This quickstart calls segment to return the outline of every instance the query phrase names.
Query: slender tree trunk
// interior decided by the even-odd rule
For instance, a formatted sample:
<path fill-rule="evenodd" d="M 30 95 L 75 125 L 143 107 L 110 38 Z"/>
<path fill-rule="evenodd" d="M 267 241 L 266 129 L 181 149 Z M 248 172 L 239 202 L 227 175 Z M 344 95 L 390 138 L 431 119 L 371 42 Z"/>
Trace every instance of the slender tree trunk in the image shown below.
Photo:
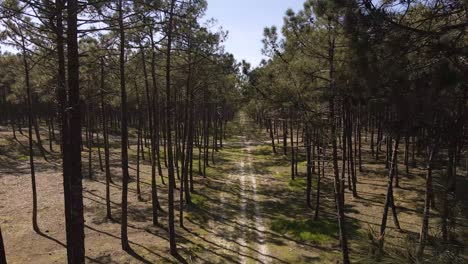
<path fill-rule="evenodd" d="M 33 111 L 32 114 L 32 125 L 34 129 L 37 142 L 36 143 L 37 146 L 41 153 L 41 154 L 46 161 L 48 160 L 46 155 L 46 151 L 43 146 L 39 128 L 36 115 Z M 32 97 L 31 98 L 31 108 L 34 104 L 33 103 L 34 101 Z"/>
<path fill-rule="evenodd" d="M 437 151 L 437 142 L 435 145 L 431 147 L 427 164 L 426 181 L 426 185 L 424 209 L 420 234 L 419 239 L 419 245 L 417 251 L 417 256 L 420 260 L 424 253 L 424 250 L 428 235 L 429 223 L 429 217 L 431 206 L 430 207 L 431 202 L 431 198 L 433 191 L 433 187 L 432 185 L 433 179 L 432 179 L 433 161 Z"/>
<path fill-rule="evenodd" d="M 361 132 L 362 128 L 362 124 L 361 115 L 362 115 L 361 110 L 361 105 L 359 105 L 359 113 L 357 127 L 357 131 L 358 149 L 358 156 L 359 168 L 359 172 L 361 172 L 363 171 L 362 164 L 362 136 Z M 367 133 L 366 135 L 366 140 L 367 138 Z"/>
<path fill-rule="evenodd" d="M 317 148 L 318 158 L 318 162 L 317 181 L 316 200 L 315 209 L 314 220 L 318 220 L 319 211 L 320 205 L 320 201 L 321 183 L 321 178 L 326 176 L 325 175 L 325 161 L 326 149 L 324 148 L 320 154 L 319 149 L 320 148 Z M 320 159 L 322 159 L 322 163 L 320 167 Z M 321 172 L 320 170 L 321 167 Z M 322 172 L 322 177 L 321 175 Z"/>
<path fill-rule="evenodd" d="M 449 142 L 448 154 L 447 173 L 445 181 L 445 190 L 443 190 L 441 220 L 441 229 L 443 241 L 448 241 L 448 221 L 450 208 L 449 207 L 449 194 L 453 194 L 450 185 L 454 182 L 454 178 L 455 174 L 453 169 L 454 157 L 454 153 L 455 151 L 453 142 Z"/>
<path fill-rule="evenodd" d="M 140 43 L 140 48 L 142 56 L 142 63 L 144 76 L 146 96 L 147 106 L 148 122 L 149 130 L 149 134 L 151 141 L 151 146 L 150 150 L 151 155 L 150 159 L 151 165 L 151 187 L 152 209 L 152 215 L 153 225 L 157 226 L 158 222 L 158 210 L 160 207 L 158 199 L 156 179 L 156 165 L 158 159 L 156 145 L 158 140 L 154 134 L 159 132 L 154 130 L 154 123 L 155 119 L 153 117 L 157 114 L 155 111 L 155 104 L 156 88 L 153 87 L 153 97 L 150 92 L 147 73 L 146 64 L 145 53 L 143 48 Z M 155 76 L 152 77 L 155 78 Z M 155 83 L 152 84 L 155 85 Z"/>
<path fill-rule="evenodd" d="M 393 181 L 395 173 L 396 167 L 396 162 L 398 153 L 398 149 L 400 138 L 398 135 L 395 139 L 395 144 L 393 150 L 390 169 L 388 179 L 386 199 L 384 206 L 384 210 L 381 224 L 380 229 L 380 242 L 379 247 L 382 251 L 387 221 L 388 211 L 389 207 L 393 207 L 392 208 L 393 215 L 397 229 L 400 229 L 396 212 L 393 194 Z"/>
<path fill-rule="evenodd" d="M 185 197 L 187 204 L 192 204 L 190 191 L 193 191 L 193 180 L 191 176 L 190 180 L 190 189 L 189 186 L 189 168 L 190 170 L 190 175 L 192 175 L 192 171 L 189 165 L 192 161 L 193 148 L 194 120 L 194 103 L 193 92 L 191 88 L 192 76 L 191 58 L 191 54 L 189 52 L 189 67 L 187 79 L 186 90 L 186 99 L 185 103 L 186 109 L 185 113 L 186 117 L 186 124 L 184 128 L 186 132 L 185 134 L 186 144 L 186 153 L 184 157 L 184 161 L 183 166 L 184 166 L 183 173 L 183 178 L 185 186 Z"/>
<path fill-rule="evenodd" d="M 105 109 L 104 93 L 105 89 L 104 61 L 105 60 L 101 57 L 100 61 L 101 71 L 101 89 L 100 93 L 101 107 L 102 122 L 103 138 L 104 146 L 105 164 L 106 186 L 106 213 L 107 219 L 112 219 L 111 207 L 110 188 L 111 179 L 110 166 L 109 136 L 108 133 L 107 115 Z"/>
<path fill-rule="evenodd" d="M 48 134 L 49 148 L 50 152 L 51 152 L 55 151 L 53 149 L 53 140 L 52 133 L 51 122 L 52 118 L 49 117 L 46 122 L 47 122 L 48 130 Z"/>
<path fill-rule="evenodd" d="M 137 102 L 138 115 L 138 119 L 137 140 L 137 161 L 136 176 L 137 192 L 137 196 L 139 201 L 142 201 L 141 193 L 140 180 L 140 154 L 143 147 L 142 140 L 142 125 L 144 120 L 143 115 L 141 112 L 140 98 L 139 96 L 138 85 L 135 78 L 135 90 Z"/>
<path fill-rule="evenodd" d="M 350 164 L 349 169 L 351 173 L 352 194 L 355 199 L 358 196 L 357 193 L 357 180 L 355 166 L 355 156 L 353 156 L 353 144 L 352 139 L 353 123 L 352 125 L 353 120 L 351 115 L 350 115 L 347 121 L 348 121 L 348 125 L 347 132 L 348 140 L 347 138 L 349 153 L 349 158 Z"/>
<path fill-rule="evenodd" d="M 341 198 L 344 204 L 345 193 L 345 189 L 346 169 L 346 164 L 348 160 L 347 158 L 347 154 L 348 150 L 347 149 L 348 144 L 347 143 L 347 124 L 346 120 L 347 118 L 347 114 L 345 110 L 345 102 L 343 102 L 342 107 L 342 159 L 342 169 L 341 180 L 342 184 L 340 186 L 340 192 Z M 348 187 L 351 187 L 350 182 L 348 178 Z"/>
<path fill-rule="evenodd" d="M 312 165 L 314 161 L 312 161 L 313 157 L 312 156 L 312 149 L 313 149 L 311 137 L 308 132 L 307 135 L 306 146 L 306 150 L 307 170 L 306 168 L 307 173 L 306 186 L 306 202 L 308 207 L 312 209 L 311 200 L 312 180 Z M 270 127 L 271 129 L 271 124 Z"/>
<path fill-rule="evenodd" d="M 96 135 L 96 139 L 97 143 L 96 141 L 98 148 L 98 155 L 99 165 L 100 171 L 104 172 L 104 169 L 102 161 L 101 146 L 101 144 L 99 134 L 99 126 L 98 124 L 98 129 Z"/>
<path fill-rule="evenodd" d="M 290 133 L 291 157 L 291 179 L 294 180 L 295 180 L 295 157 L 294 140 L 294 134 L 293 121 L 291 116 L 290 119 Z"/>
<path fill-rule="evenodd" d="M 88 175 L 89 179 L 92 179 L 92 173 L 93 175 L 92 166 L 92 136 L 91 136 L 93 132 L 92 133 L 91 120 L 91 114 L 90 105 L 88 104 L 86 104 L 87 114 L 87 124 L 86 124 L 88 132 L 87 149 L 88 147 Z"/>
<path fill-rule="evenodd" d="M 329 100 L 330 123 L 331 125 L 332 150 L 333 160 L 334 184 L 336 206 L 341 248 L 343 260 L 343 264 L 349 264 L 350 262 L 349 258 L 348 245 L 346 233 L 345 219 L 344 208 L 344 198 L 343 200 L 340 193 L 342 182 L 340 184 L 340 179 L 338 163 L 337 136 L 337 132 L 335 120 L 335 115 L 334 98 L 332 95 Z M 335 79 L 334 73 L 335 69 L 334 64 L 335 38 L 332 31 L 331 25 L 331 20 L 329 20 L 328 30 L 329 58 L 329 62 L 330 72 L 329 70 L 330 89 L 333 94 L 335 91 Z"/>
<path fill-rule="evenodd" d="M 283 122 L 283 149 L 284 155 L 287 155 L 287 137 L 288 131 L 287 122 L 285 119 Z"/>
<path fill-rule="evenodd" d="M 405 149 L 404 158 L 404 162 L 406 173 L 407 174 L 409 174 L 409 140 L 410 136 L 408 134 L 405 138 Z"/>
<path fill-rule="evenodd" d="M 167 38 L 166 63 L 166 133 L 168 164 L 168 175 L 169 179 L 168 190 L 168 217 L 169 235 L 170 251 L 172 255 L 177 255 L 177 250 L 175 238 L 174 213 L 174 190 L 175 184 L 174 165 L 172 149 L 171 113 L 171 52 L 173 25 L 173 18 L 174 14 L 175 0 L 171 0 Z"/>
<path fill-rule="evenodd" d="M 119 71 L 120 69 L 121 110 L 121 143 L 122 175 L 122 192 L 121 211 L 122 209 L 121 218 L 121 239 L 122 249 L 126 251 L 130 250 L 127 231 L 127 219 L 128 187 L 129 174 L 128 163 L 128 123 L 127 96 L 125 76 L 125 36 L 123 16 L 123 0 L 119 0 L 117 4 L 118 12 L 118 18 L 120 42 Z"/>
<path fill-rule="evenodd" d="M 26 48 L 24 38 L 22 35 L 23 55 L 23 63 L 25 74 L 25 78 L 27 94 L 28 123 L 28 142 L 30 170 L 31 174 L 32 192 L 33 207 L 32 212 L 32 222 L 33 228 L 35 232 L 39 232 L 39 229 L 37 221 L 37 198 L 36 181 L 35 170 L 33 142 L 33 136 L 32 132 L 33 126 L 33 118 L 34 120 L 32 105 L 32 98 L 31 94 L 32 94 L 30 82 L 30 73 L 29 64 L 27 58 Z"/>
<path fill-rule="evenodd" d="M 59 114 L 61 125 L 61 141 L 60 145 L 61 145 L 63 179 L 64 195 L 65 223 L 66 227 L 67 253 L 67 257 L 68 263 L 73 263 L 72 261 L 73 248 L 71 228 L 72 219 L 71 210 L 71 169 L 65 166 L 70 163 L 71 154 L 69 151 L 65 152 L 65 148 L 69 147 L 69 129 L 68 124 L 69 116 L 65 111 L 68 105 L 66 86 L 66 73 L 65 64 L 64 41 L 63 19 L 62 14 L 64 7 L 63 0 L 56 0 L 56 12 L 57 16 L 56 25 L 56 38 L 58 59 L 57 86 L 57 97 L 59 104 Z"/>
<path fill-rule="evenodd" d="M 158 170 L 158 174 L 159 174 L 161 178 L 161 182 L 164 186 L 165 182 L 163 176 L 162 168 L 160 160 L 161 160 L 160 155 L 160 113 L 159 109 L 161 109 L 155 105 L 160 103 L 159 96 L 159 90 L 157 86 L 156 63 L 156 44 L 155 44 L 153 31 L 150 26 L 151 55 L 151 69 L 152 79 L 153 97 L 151 103 L 151 108 L 153 112 L 152 118 L 152 122 L 154 127 L 154 131 L 152 131 L 154 138 L 150 139 L 155 141 L 154 150 L 156 153 L 156 162 Z M 157 207 L 159 208 L 159 201 L 157 201 Z M 155 200 L 157 200 L 157 192 Z"/>

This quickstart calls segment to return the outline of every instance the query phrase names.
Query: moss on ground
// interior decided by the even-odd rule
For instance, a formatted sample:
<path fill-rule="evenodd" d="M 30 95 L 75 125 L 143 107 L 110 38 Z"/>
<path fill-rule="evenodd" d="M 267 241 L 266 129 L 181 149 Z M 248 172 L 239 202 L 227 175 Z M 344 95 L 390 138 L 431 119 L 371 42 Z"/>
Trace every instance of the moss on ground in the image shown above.
<path fill-rule="evenodd" d="M 270 226 L 271 230 L 281 234 L 287 235 L 291 235 L 295 239 L 302 241 L 307 242 L 318 244 L 327 244 L 331 242 L 336 239 L 336 235 L 338 232 L 338 228 L 337 224 L 326 219 L 316 220 L 316 221 L 308 219 L 306 220 L 293 220 L 282 218 L 277 218 L 271 222 Z"/>

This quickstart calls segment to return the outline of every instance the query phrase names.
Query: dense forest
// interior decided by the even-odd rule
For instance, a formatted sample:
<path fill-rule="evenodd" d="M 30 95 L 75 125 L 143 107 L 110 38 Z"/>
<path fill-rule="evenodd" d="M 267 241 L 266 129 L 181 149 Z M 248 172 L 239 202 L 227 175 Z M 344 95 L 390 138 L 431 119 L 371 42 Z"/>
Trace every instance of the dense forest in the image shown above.
<path fill-rule="evenodd" d="M 75 0 L 0 0 L 0 44 L 6 51 L 0 54 L 0 264 L 7 263 L 448 263 L 468 262 L 468 195 L 468 65 L 468 3 L 463 0 L 306 0 L 301 11 L 285 10 L 284 25 L 264 28 L 262 61 L 258 68 L 226 51 L 224 45 L 229 33 L 204 16 L 210 1 L 190 0 L 79 1 Z"/>

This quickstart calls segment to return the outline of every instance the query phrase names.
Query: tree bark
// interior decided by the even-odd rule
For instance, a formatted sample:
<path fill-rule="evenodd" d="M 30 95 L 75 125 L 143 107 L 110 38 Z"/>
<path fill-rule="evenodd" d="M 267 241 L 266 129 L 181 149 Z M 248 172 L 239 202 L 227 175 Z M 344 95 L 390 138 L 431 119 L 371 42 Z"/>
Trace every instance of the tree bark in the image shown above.
<path fill-rule="evenodd" d="M 426 185 L 424 209 L 420 234 L 419 241 L 419 245 L 417 251 L 417 256 L 420 260 L 424 253 L 424 250 L 428 235 L 429 223 L 429 217 L 431 206 L 430 207 L 431 201 L 431 197 L 433 192 L 433 188 L 432 184 L 433 180 L 432 175 L 433 165 L 433 161 L 437 151 L 437 142 L 435 145 L 431 147 L 427 164 L 426 181 Z"/>
<path fill-rule="evenodd" d="M 337 217 L 339 230 L 341 250 L 342 250 L 343 264 L 349 264 L 350 262 L 349 258 L 348 245 L 346 233 L 345 219 L 344 208 L 344 199 L 342 199 L 340 192 L 342 183 L 340 183 L 340 177 L 338 164 L 337 135 L 337 131 L 336 127 L 335 118 L 334 96 L 331 96 L 329 100 L 330 126 L 331 125 L 332 150 L 333 160 L 334 184 L 336 206 L 337 212 Z M 334 70 L 335 72 L 334 62 L 335 40 L 332 30 L 331 23 L 331 18 L 328 26 L 329 62 L 330 72 L 329 70 L 330 89 L 333 94 L 335 90 Z"/>
<path fill-rule="evenodd" d="M 78 40 L 78 28 L 77 24 L 78 10 L 78 0 L 68 0 L 67 5 L 67 22 L 68 28 L 67 32 L 68 82 L 68 102 L 66 110 L 67 120 L 61 125 L 67 129 L 63 136 L 63 148 L 64 158 L 63 162 L 64 172 L 64 195 L 69 197 L 70 204 L 68 214 L 70 215 L 65 219 L 71 220 L 66 222 L 68 236 L 67 237 L 67 247 L 68 263 L 85 263 L 85 253 L 83 203 L 83 199 L 81 150 L 82 140 L 81 136 L 82 124 L 81 119 L 82 115 L 81 110 L 81 104 L 79 94 L 79 63 Z"/>
<path fill-rule="evenodd" d="M 128 123 L 127 96 L 125 76 L 125 32 L 123 22 L 123 0 L 119 0 L 117 4 L 118 14 L 119 33 L 120 41 L 119 48 L 120 52 L 119 59 L 120 83 L 121 101 L 121 153 L 121 158 L 122 180 L 121 221 L 121 238 L 122 250 L 127 251 L 131 249 L 128 241 L 127 226 L 127 219 L 128 187 L 129 174 L 128 163 Z"/>
<path fill-rule="evenodd" d="M 307 171 L 306 188 L 306 201 L 308 208 L 312 208 L 311 200 L 312 180 L 312 169 L 313 163 L 312 158 L 313 160 L 312 153 L 312 147 L 313 149 L 311 136 L 307 132 L 306 139 L 307 137 L 306 144 L 306 157 L 307 165 L 306 173 Z M 271 127 L 271 120 L 270 122 L 270 129 Z"/>
<path fill-rule="evenodd" d="M 170 252 L 173 256 L 177 255 L 177 250 L 175 238 L 174 213 L 174 190 L 175 184 L 174 165 L 172 145 L 171 116 L 171 69 L 171 51 L 173 27 L 173 22 L 174 10 L 176 2 L 175 0 L 171 0 L 168 26 L 167 39 L 166 62 L 166 132 L 168 167 L 168 175 L 169 179 L 168 190 L 168 217 Z"/>
<path fill-rule="evenodd" d="M 105 164 L 106 186 L 106 213 L 107 219 L 112 219 L 111 206 L 110 187 L 110 183 L 112 182 L 111 178 L 110 167 L 110 162 L 109 139 L 108 131 L 107 116 L 105 106 L 104 96 L 105 86 L 104 64 L 104 60 L 101 56 L 100 62 L 101 70 L 101 89 L 100 93 L 101 107 L 102 122 L 103 138 L 104 146 Z"/>
<path fill-rule="evenodd" d="M 393 194 L 393 181 L 395 173 L 396 167 L 396 163 L 398 152 L 398 148 L 400 139 L 399 134 L 395 139 L 395 144 L 393 150 L 391 164 L 389 172 L 387 188 L 387 192 L 386 199 L 384 206 L 384 210 L 381 224 L 380 229 L 380 236 L 379 247 L 382 251 L 387 221 L 388 211 L 389 207 L 393 207 L 392 208 L 393 215 L 397 229 L 400 229 L 396 212 Z"/>
<path fill-rule="evenodd" d="M 33 133 L 32 133 L 34 118 L 32 106 L 32 94 L 30 82 L 30 72 L 25 43 L 24 37 L 25 36 L 21 35 L 22 40 L 23 52 L 23 64 L 25 76 L 26 90 L 27 99 L 28 122 L 28 140 L 29 160 L 31 177 L 32 197 L 33 206 L 32 211 L 32 220 L 33 230 L 38 233 L 39 229 L 37 222 L 37 200 L 36 179 L 35 170 L 33 142 Z"/>
<path fill-rule="evenodd" d="M 143 48 L 140 43 L 140 49 L 142 56 L 142 62 L 145 85 L 147 107 L 148 123 L 150 142 L 151 143 L 150 147 L 151 177 L 151 188 L 152 210 L 152 219 L 154 227 L 158 224 L 158 210 L 160 207 L 158 197 L 156 179 L 156 164 L 158 159 L 156 144 L 160 144 L 156 141 L 160 140 L 156 138 L 155 133 L 159 133 L 154 129 L 154 123 L 155 119 L 152 116 L 156 115 L 155 110 L 155 88 L 153 88 L 153 97 L 150 92 L 147 73 L 146 64 L 145 53 Z M 155 83 L 152 84 L 155 85 Z"/>

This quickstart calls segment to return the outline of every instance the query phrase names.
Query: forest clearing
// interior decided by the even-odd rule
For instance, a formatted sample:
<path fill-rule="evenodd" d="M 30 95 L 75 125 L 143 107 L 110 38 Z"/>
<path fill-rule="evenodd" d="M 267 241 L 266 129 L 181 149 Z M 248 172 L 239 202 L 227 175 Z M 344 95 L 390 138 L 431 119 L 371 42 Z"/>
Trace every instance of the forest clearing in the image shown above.
<path fill-rule="evenodd" d="M 81 1 L 73 0 L 0 0 L 0 264 L 99 263 L 344 263 L 364 263 L 459 264 L 468 262 L 468 112 L 467 1 L 441 0 L 372 1 L 368 0 L 295 0 L 290 3 L 262 0 L 266 12 L 254 14 L 254 21 L 243 21 L 227 2 L 188 0 Z M 210 4 L 219 16 L 236 16 L 222 21 L 233 27 L 234 43 L 230 38 L 230 31 L 211 18 Z M 246 45 L 255 42 L 260 55 L 245 58 Z M 262 27 L 257 39 L 249 39 L 249 28 Z M 274 17 L 281 27 L 264 25 Z M 246 18 L 259 9 L 244 10 Z M 272 12 L 279 9 L 283 18 Z"/>

